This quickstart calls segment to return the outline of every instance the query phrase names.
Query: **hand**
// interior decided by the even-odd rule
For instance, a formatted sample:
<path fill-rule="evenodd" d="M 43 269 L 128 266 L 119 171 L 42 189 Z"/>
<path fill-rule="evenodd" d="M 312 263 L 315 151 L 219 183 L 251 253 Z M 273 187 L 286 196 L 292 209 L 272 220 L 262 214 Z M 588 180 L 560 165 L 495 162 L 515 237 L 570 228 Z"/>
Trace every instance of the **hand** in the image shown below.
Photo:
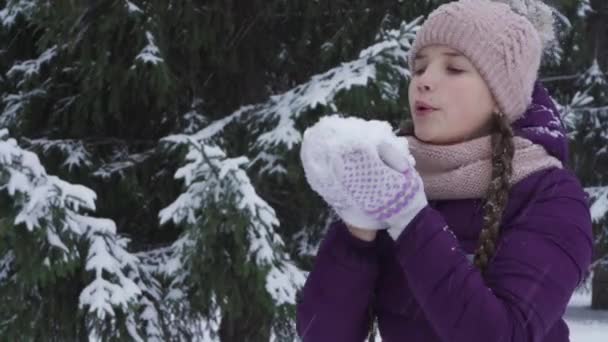
<path fill-rule="evenodd" d="M 414 167 L 415 163 L 408 150 L 406 138 L 395 138 L 388 124 L 375 121 L 369 122 L 359 119 L 332 118 L 321 122 L 305 131 L 300 154 L 306 177 L 311 186 L 340 216 L 347 224 L 368 230 L 392 228 L 397 237 L 401 231 L 427 203 L 421 179 Z M 343 125 L 350 130 L 357 130 L 369 133 L 360 138 L 355 134 L 356 138 L 348 137 L 344 138 L 340 137 Z"/>
<path fill-rule="evenodd" d="M 371 146 L 362 142 L 348 145 L 338 152 L 339 156 L 332 158 L 332 168 L 348 194 L 356 205 L 367 215 L 389 226 L 389 233 L 395 240 L 405 227 L 427 203 L 422 181 L 414 166 L 414 162 L 407 149 L 407 141 L 404 137 L 383 141 L 376 146 Z"/>
<path fill-rule="evenodd" d="M 319 194 L 335 211 L 345 223 L 368 230 L 384 229 L 387 226 L 381 222 L 376 220 L 364 213 L 362 209 L 355 203 L 342 184 L 341 180 L 337 178 L 332 166 L 332 158 L 338 158 L 339 156 L 328 142 L 336 134 L 332 126 L 325 124 L 329 121 L 322 121 L 307 129 L 304 134 L 300 152 L 300 156 L 307 181 L 313 190 Z"/>
<path fill-rule="evenodd" d="M 370 242 L 375 240 L 377 234 L 377 230 L 373 230 L 363 229 L 346 224 L 347 228 L 351 235 L 361 240 Z"/>

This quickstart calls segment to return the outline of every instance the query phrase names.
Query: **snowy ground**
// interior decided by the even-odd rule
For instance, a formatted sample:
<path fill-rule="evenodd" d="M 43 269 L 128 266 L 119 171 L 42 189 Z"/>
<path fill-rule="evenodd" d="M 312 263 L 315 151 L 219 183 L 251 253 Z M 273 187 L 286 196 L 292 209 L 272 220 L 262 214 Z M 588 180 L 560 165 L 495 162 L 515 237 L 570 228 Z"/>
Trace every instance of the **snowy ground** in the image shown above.
<path fill-rule="evenodd" d="M 581 289 L 576 292 L 571 299 L 567 309 L 565 317 L 570 329 L 570 342 L 608 342 L 608 310 L 599 311 L 599 310 L 590 310 L 591 294 L 590 290 Z"/>

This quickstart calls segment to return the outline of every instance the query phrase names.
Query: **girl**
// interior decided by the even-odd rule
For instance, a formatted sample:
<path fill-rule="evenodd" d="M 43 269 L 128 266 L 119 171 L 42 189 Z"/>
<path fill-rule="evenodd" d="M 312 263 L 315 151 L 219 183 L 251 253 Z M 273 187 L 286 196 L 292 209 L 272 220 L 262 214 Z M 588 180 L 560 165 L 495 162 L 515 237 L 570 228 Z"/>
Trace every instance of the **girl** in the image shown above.
<path fill-rule="evenodd" d="M 306 177 L 313 188 L 335 209 L 341 219 L 332 224 L 318 251 L 314 266 L 298 300 L 297 331 L 303 341 L 362 342 L 368 334 L 370 323 L 375 316 L 382 340 L 387 342 L 532 341 L 569 342 L 569 330 L 562 317 L 572 292 L 584 279 L 592 254 L 591 219 L 586 195 L 575 175 L 563 166 L 567 161 L 567 141 L 555 107 L 544 87 L 535 81 L 542 54 L 542 36 L 528 20 L 505 4 L 483 0 L 461 0 L 440 6 L 430 15 L 417 35 L 408 60 L 413 76 L 409 86 L 409 100 L 413 121 L 413 132 L 405 131 L 415 167 L 389 149 L 382 148 L 372 151 L 354 145 L 349 150 L 328 152 L 322 156 L 311 154 L 309 142 L 313 135 L 304 135 L 301 154 Z M 361 197 L 359 175 L 350 171 L 358 167 L 368 168 L 376 177 L 379 189 L 398 189 Z M 350 208 L 335 202 L 337 188 L 322 187 L 317 180 L 330 172 L 341 186 L 340 193 L 352 199 Z"/>

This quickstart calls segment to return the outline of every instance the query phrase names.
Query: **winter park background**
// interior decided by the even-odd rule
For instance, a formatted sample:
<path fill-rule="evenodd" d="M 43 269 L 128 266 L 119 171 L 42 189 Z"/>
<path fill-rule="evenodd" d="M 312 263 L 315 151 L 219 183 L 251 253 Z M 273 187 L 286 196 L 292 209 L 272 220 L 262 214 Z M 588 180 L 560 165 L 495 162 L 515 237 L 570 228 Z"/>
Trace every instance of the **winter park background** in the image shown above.
<path fill-rule="evenodd" d="M 395 128 L 409 113 L 405 93 L 410 73 L 404 60 L 420 23 L 441 0 L 252 0 L 248 1 L 108 0 L 70 1 L 0 0 L 0 340 L 295 341 L 295 293 L 303 284 L 329 219 L 327 209 L 305 182 L 298 155 L 303 130 L 326 114 L 337 113 L 390 122 Z M 566 315 L 574 342 L 608 341 L 608 43 L 608 0 L 553 0 L 560 41 L 548 50 L 540 76 L 556 100 L 571 140 L 571 164 L 589 193 L 595 233 L 595 257 L 586 286 L 574 295 Z"/>

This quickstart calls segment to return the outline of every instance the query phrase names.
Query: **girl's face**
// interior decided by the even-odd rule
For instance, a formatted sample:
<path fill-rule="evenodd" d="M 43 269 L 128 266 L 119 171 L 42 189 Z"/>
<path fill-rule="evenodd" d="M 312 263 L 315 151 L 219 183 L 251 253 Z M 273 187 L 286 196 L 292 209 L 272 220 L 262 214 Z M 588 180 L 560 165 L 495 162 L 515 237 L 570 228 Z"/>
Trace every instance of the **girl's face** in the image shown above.
<path fill-rule="evenodd" d="M 490 133 L 492 128 L 492 114 L 498 107 L 486 83 L 471 62 L 457 51 L 446 46 L 432 45 L 421 49 L 415 57 L 413 76 L 409 86 L 408 96 L 416 137 L 424 142 L 436 144 L 451 144 L 461 142 L 482 136 Z"/>

